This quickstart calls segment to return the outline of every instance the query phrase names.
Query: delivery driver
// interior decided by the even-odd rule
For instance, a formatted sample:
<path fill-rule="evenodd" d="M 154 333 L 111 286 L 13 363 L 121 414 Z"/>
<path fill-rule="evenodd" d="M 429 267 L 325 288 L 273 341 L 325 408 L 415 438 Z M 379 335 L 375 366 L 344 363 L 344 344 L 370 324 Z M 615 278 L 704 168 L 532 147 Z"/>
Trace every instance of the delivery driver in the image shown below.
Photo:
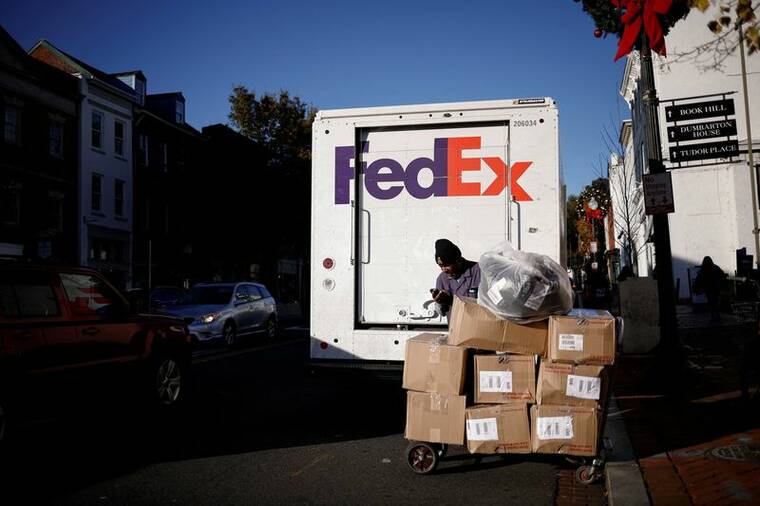
<path fill-rule="evenodd" d="M 435 242 L 435 261 L 442 271 L 439 275 L 436 282 L 436 288 L 431 290 L 433 300 L 441 306 L 442 314 L 448 316 L 453 300 L 453 296 L 477 298 L 481 272 L 478 263 L 463 258 L 460 249 L 453 243 L 447 239 L 440 239 Z"/>

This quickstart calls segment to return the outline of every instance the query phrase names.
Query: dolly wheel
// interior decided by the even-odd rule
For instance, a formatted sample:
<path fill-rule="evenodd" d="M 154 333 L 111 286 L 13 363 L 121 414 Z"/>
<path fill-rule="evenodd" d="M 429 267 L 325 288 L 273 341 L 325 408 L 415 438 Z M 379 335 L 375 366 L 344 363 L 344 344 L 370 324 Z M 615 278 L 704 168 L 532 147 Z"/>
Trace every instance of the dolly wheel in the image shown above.
<path fill-rule="evenodd" d="M 436 469 L 439 461 L 438 449 L 429 444 L 423 443 L 416 443 L 411 445 L 407 449 L 407 463 L 414 472 L 418 474 L 427 474 Z"/>
<path fill-rule="evenodd" d="M 584 485 L 590 485 L 596 480 L 598 475 L 592 466 L 583 465 L 577 468 L 575 474 L 575 478 L 578 483 Z"/>

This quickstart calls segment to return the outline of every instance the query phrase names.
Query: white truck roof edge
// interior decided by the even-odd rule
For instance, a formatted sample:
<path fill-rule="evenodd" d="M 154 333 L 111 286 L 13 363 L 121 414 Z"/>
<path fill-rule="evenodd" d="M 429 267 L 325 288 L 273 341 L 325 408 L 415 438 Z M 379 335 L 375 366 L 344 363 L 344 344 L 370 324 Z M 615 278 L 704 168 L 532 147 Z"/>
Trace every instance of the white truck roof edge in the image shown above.
<path fill-rule="evenodd" d="M 528 108 L 557 107 L 552 97 L 528 97 L 503 100 L 492 100 L 426 104 L 369 107 L 322 110 L 318 111 L 315 120 L 331 119 L 355 117 L 380 116 L 391 114 L 405 114 L 447 112 L 460 109 L 470 111 L 479 111 L 512 108 Z"/>

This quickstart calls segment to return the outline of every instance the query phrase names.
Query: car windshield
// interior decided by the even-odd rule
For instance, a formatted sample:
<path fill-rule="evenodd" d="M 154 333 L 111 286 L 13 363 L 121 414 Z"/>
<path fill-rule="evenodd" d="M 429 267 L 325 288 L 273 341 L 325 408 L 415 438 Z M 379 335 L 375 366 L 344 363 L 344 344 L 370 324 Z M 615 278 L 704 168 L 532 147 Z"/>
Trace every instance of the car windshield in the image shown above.
<path fill-rule="evenodd" d="M 193 287 L 190 293 L 186 297 L 183 304 L 194 304 L 211 305 L 228 304 L 231 299 L 234 287 L 230 285 L 228 286 L 197 286 Z"/>
<path fill-rule="evenodd" d="M 169 302 L 174 301 L 180 298 L 180 294 L 178 291 L 166 290 L 158 290 L 153 292 L 152 296 L 153 300 L 161 302 Z"/>

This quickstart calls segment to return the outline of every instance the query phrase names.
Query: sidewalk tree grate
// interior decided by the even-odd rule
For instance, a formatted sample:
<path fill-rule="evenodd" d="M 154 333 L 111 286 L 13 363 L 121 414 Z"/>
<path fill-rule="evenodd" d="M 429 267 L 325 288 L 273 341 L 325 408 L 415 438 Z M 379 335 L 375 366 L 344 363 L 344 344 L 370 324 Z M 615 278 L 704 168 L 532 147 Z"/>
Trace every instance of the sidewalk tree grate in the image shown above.
<path fill-rule="evenodd" d="M 760 463 L 760 446 L 756 445 L 738 444 L 731 444 L 710 449 L 707 453 L 708 456 L 719 459 L 732 461 L 751 462 Z"/>

